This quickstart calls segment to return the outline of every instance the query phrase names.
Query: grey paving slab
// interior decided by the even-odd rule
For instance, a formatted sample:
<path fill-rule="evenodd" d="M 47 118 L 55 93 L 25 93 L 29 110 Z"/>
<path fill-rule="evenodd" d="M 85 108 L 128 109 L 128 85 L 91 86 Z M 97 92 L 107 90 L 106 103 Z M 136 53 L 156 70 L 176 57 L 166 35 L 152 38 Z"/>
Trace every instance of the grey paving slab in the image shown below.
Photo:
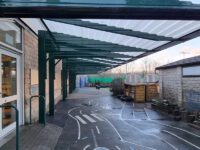
<path fill-rule="evenodd" d="M 35 124 L 31 126 L 26 126 L 21 130 L 20 135 L 20 150 L 53 150 L 62 131 L 62 128 L 59 127 L 51 124 L 47 124 L 45 127 L 42 125 L 37 125 Z M 15 136 L 13 139 L 8 142 L 2 147 L 1 146 L 0 150 L 15 150 Z"/>

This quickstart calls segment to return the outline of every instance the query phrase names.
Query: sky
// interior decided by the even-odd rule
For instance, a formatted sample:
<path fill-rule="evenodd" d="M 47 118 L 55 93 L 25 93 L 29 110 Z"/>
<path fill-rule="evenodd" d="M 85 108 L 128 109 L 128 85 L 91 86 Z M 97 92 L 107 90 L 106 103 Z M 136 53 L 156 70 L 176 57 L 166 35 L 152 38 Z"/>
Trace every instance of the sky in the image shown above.
<path fill-rule="evenodd" d="M 200 0 L 179 0 L 182 1 L 190 1 L 194 3 L 195 4 L 200 4 Z"/>
<path fill-rule="evenodd" d="M 146 61 L 153 63 L 156 62 L 156 65 L 159 66 L 172 62 L 186 58 L 192 57 L 200 55 L 200 37 L 193 39 L 175 46 L 171 47 L 156 53 L 150 55 L 137 60 L 127 64 L 128 65 L 123 65 L 119 67 L 115 68 L 111 70 L 111 73 L 129 73 L 140 72 L 143 68 L 145 60 Z"/>

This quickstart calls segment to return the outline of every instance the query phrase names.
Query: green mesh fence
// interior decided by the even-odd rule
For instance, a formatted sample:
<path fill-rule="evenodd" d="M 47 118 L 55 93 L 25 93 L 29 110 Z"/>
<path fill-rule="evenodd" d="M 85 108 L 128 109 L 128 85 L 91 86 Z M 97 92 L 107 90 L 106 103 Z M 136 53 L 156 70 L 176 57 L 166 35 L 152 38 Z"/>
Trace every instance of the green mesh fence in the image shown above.
<path fill-rule="evenodd" d="M 89 76 L 88 78 L 88 82 L 93 84 L 98 82 L 101 83 L 111 83 L 114 79 L 114 77 L 103 77 L 93 76 Z M 123 79 L 125 79 L 125 76 L 120 77 Z"/>

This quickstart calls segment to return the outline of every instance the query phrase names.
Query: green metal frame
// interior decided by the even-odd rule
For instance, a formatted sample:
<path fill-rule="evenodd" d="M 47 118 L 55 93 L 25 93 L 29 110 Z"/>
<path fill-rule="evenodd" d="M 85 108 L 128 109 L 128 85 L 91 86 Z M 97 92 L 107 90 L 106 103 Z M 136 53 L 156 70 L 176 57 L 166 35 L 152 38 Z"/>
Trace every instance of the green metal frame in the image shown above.
<path fill-rule="evenodd" d="M 75 88 L 75 78 L 77 74 L 93 74 L 107 70 L 148 55 L 161 50 L 186 41 L 193 38 L 199 36 L 200 30 L 197 30 L 189 34 L 182 37 L 176 39 L 172 38 L 144 32 L 134 31 L 118 27 L 104 25 L 78 19 L 74 20 L 70 20 L 66 19 L 48 19 L 50 20 L 81 27 L 83 27 L 112 33 L 145 39 L 153 41 L 166 41 L 167 43 L 160 46 L 151 50 L 117 44 L 106 42 L 80 37 L 59 33 L 51 32 L 44 20 L 42 18 L 41 20 L 45 27 L 46 27 L 47 31 L 39 31 L 39 94 L 45 97 L 46 64 L 47 60 L 49 63 L 49 109 L 50 115 L 54 115 L 54 87 L 55 71 L 55 67 L 62 59 L 62 69 L 61 73 L 62 77 L 62 86 L 63 100 L 65 100 L 67 96 L 67 81 L 69 78 L 69 88 L 70 94 Z M 45 110 L 45 103 L 40 102 L 40 117 L 39 121 L 41 122 L 45 119 L 42 116 Z M 132 56 L 125 54 L 115 52 L 135 52 L 139 55 Z M 152 10 L 154 15 L 159 15 Z M 47 53 L 49 55 L 48 59 L 46 57 Z M 55 59 L 59 59 L 56 63 Z M 167 3 L 170 1 L 164 1 Z M 171 0 L 172 2 L 177 0 Z"/>

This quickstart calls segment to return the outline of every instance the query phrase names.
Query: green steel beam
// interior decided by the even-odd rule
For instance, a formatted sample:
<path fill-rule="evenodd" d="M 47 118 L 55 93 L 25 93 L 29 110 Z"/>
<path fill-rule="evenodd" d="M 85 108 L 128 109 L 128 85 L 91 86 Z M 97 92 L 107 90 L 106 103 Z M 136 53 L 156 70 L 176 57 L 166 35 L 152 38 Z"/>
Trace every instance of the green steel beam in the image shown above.
<path fill-rule="evenodd" d="M 96 56 L 86 55 L 82 55 L 81 54 L 81 58 L 85 58 L 89 59 L 98 57 L 99 58 L 106 58 L 104 59 L 109 58 L 109 59 L 116 58 L 126 58 L 130 59 L 134 57 L 129 56 L 131 57 L 123 56 L 121 56 L 115 57 L 107 55 L 109 56 Z M 55 55 L 55 58 L 58 59 L 75 58 L 79 58 L 80 56 L 76 55 Z"/>
<path fill-rule="evenodd" d="M 122 49 L 113 47 L 97 46 L 96 44 L 96 48 L 94 48 L 87 46 L 74 45 L 70 44 L 59 45 L 60 50 L 58 50 L 62 52 L 75 51 L 86 52 L 90 53 L 91 52 L 95 52 L 95 51 L 100 53 L 103 52 L 145 52 L 148 51 L 143 49 L 137 48 L 132 47 L 130 48 L 120 48 Z M 55 52 L 51 49 L 55 49 L 54 47 L 50 45 L 46 45 L 46 49 L 49 49 L 48 52 Z"/>
<path fill-rule="evenodd" d="M 102 63 L 90 61 L 79 60 L 81 61 L 70 61 L 66 62 L 68 63 L 68 65 L 73 64 L 77 65 L 75 64 L 84 65 L 106 65 L 106 63 Z M 90 60 L 89 58 L 88 60 Z"/>
<path fill-rule="evenodd" d="M 53 37 L 54 36 L 56 40 L 56 44 L 58 44 L 60 46 L 70 46 L 76 48 L 81 48 L 79 47 L 86 48 L 95 48 L 105 50 L 111 50 L 111 48 L 120 49 L 128 50 L 139 51 L 148 51 L 147 49 L 143 49 L 134 47 L 126 46 L 112 43 L 101 41 L 90 39 L 79 37 L 68 35 L 60 33 L 53 33 Z M 72 38 L 72 36 L 74 40 L 72 41 L 69 40 L 69 38 Z M 50 36 L 49 38 L 46 38 L 51 40 Z M 102 48 L 100 47 L 103 46 Z M 48 40 L 47 41 L 48 43 Z"/>
<path fill-rule="evenodd" d="M 72 69 L 70 70 L 83 68 L 87 68 L 91 69 L 89 68 L 96 69 L 100 68 L 111 67 L 109 66 L 93 66 L 95 65 L 90 66 L 86 65 L 88 66 L 80 65 L 71 65 L 73 66 L 69 65 L 68 64 L 68 69 Z"/>
<path fill-rule="evenodd" d="M 84 57 L 95 58 L 97 57 L 102 58 L 106 57 L 104 58 L 134 58 L 134 57 L 127 55 L 115 53 L 88 53 L 90 54 L 84 53 L 54 53 L 55 57 L 57 58 L 61 58 L 65 57 L 72 58 L 76 57 L 77 58 Z"/>
<path fill-rule="evenodd" d="M 98 64 L 99 62 L 105 62 L 106 63 L 107 62 L 107 63 L 112 63 L 112 62 L 108 62 L 108 61 L 100 61 L 100 60 L 91 59 L 91 61 L 86 61 L 86 60 L 79 60 L 79 59 L 75 59 L 75 60 L 69 60 L 69 61 L 67 61 L 67 63 L 88 63 L 88 64 L 94 63 L 94 64 Z M 99 61 L 99 62 L 92 62 L 92 61 Z M 112 59 L 108 59 L 108 60 L 112 60 Z M 116 64 L 118 64 L 117 62 Z M 114 62 L 113 62 L 114 63 Z"/>
<path fill-rule="evenodd" d="M 135 37 L 145 39 L 157 41 L 171 41 L 175 40 L 175 39 L 171 37 L 167 37 L 154 34 L 151 34 L 146 32 L 134 31 L 130 29 L 126 29 L 118 27 L 105 25 L 103 24 L 96 23 L 88 21 L 84 21 L 79 19 L 49 19 L 49 20 L 63 23 L 77 26 L 82 27 L 104 31 L 112 33 L 114 33 L 128 36 Z"/>
<path fill-rule="evenodd" d="M 83 64 L 68 64 L 69 67 L 74 67 L 74 66 L 82 66 L 83 68 L 84 66 L 88 66 L 89 67 L 89 66 L 92 66 L 92 67 L 109 67 L 109 66 L 112 66 L 112 65 L 109 65 L 109 64 L 85 64 L 83 63 Z M 113 66 L 115 66 L 113 65 Z"/>
<path fill-rule="evenodd" d="M 89 52 L 91 53 L 77 51 L 71 52 L 73 51 L 69 51 L 67 52 L 55 52 L 52 54 L 57 55 L 67 55 L 65 56 L 70 55 L 72 55 L 81 57 L 81 55 L 85 55 L 96 56 L 96 57 L 101 56 L 105 56 L 110 55 L 111 56 L 120 58 L 121 56 L 124 57 L 130 58 L 133 57 L 128 55 L 116 53 L 104 52 L 98 53 L 100 52 Z"/>
<path fill-rule="evenodd" d="M 93 58 L 93 59 L 90 60 L 97 61 L 105 63 L 116 64 L 122 64 L 122 62 L 111 61 L 110 59 L 110 61 L 105 59 L 106 60 L 102 60 Z"/>
<path fill-rule="evenodd" d="M 187 0 L 183 1 L 179 0 L 110 0 L 112 1 L 105 0 L 101 1 L 97 0 L 81 1 L 65 0 L 33 0 L 29 1 L 23 0 L 1 0 L 0 3 L 1 10 L 0 17 L 9 18 L 17 17 L 26 18 L 71 18 L 80 18 L 113 19 L 146 19 L 153 20 L 151 19 L 168 20 L 200 20 L 200 13 L 199 4 L 194 1 L 194 2 Z"/>
<path fill-rule="evenodd" d="M 132 52 L 146 52 L 149 50 L 145 49 L 139 48 L 127 46 L 120 45 L 116 44 L 112 44 L 109 46 L 95 44 L 81 43 L 81 41 L 80 40 L 75 42 L 71 42 L 66 40 L 67 41 L 59 41 L 55 43 L 61 47 L 59 48 L 65 48 L 66 46 L 66 50 L 68 47 L 69 49 L 72 48 L 76 50 L 91 50 L 98 51 L 102 50 L 107 51 L 117 51 L 115 52 L 120 51 L 118 52 L 122 51 L 127 52 L 125 51 Z M 47 46 L 47 48 L 51 49 L 52 47 Z M 49 40 L 45 41 L 48 42 L 48 41 Z M 51 50 L 50 52 L 52 52 Z"/>
<path fill-rule="evenodd" d="M 81 60 L 74 58 L 71 58 L 67 59 L 67 62 L 79 62 Z M 106 60 L 115 61 L 123 62 L 123 60 L 115 58 L 112 59 L 111 57 L 110 59 L 106 59 Z M 96 58 L 98 58 L 97 56 Z"/>

